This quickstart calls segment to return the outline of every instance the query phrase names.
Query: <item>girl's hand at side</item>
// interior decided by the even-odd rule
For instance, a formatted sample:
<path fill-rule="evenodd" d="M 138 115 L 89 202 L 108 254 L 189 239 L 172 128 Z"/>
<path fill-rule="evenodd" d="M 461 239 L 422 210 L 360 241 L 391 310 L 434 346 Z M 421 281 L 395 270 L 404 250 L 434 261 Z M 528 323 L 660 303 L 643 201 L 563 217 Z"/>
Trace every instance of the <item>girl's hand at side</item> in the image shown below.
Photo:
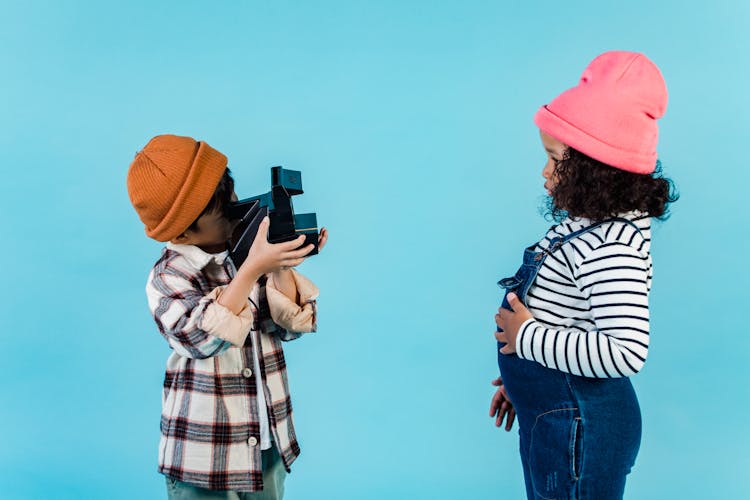
<path fill-rule="evenodd" d="M 510 431 L 514 422 L 516 414 L 515 410 L 508 396 L 501 377 L 499 377 L 492 381 L 492 385 L 499 387 L 491 399 L 490 412 L 490 417 L 495 418 L 495 423 L 496 427 L 500 427 L 502 425 L 503 419 L 507 416 L 505 428 L 506 431 Z"/>
<path fill-rule="evenodd" d="M 504 354 L 510 354 L 516 352 L 515 346 L 520 326 L 529 319 L 533 319 L 533 316 L 513 292 L 508 295 L 508 301 L 513 310 L 504 309 L 502 307 L 498 309 L 498 314 L 495 315 L 495 323 L 504 331 L 500 332 L 495 332 L 495 337 L 498 341 L 507 344 L 500 350 Z"/>

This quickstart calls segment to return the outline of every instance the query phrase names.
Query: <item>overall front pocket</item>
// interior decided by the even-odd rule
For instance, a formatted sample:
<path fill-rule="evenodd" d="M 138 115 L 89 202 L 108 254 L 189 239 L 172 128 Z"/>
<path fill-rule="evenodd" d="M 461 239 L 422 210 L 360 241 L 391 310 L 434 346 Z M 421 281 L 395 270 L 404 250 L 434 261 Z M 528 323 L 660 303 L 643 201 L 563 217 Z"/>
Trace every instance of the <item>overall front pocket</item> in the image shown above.
<path fill-rule="evenodd" d="M 537 416 L 530 433 L 529 452 L 529 468 L 533 486 L 536 494 L 545 499 L 566 499 L 571 498 L 580 470 L 580 440 L 581 434 L 579 408 L 572 407 L 547 411 Z"/>

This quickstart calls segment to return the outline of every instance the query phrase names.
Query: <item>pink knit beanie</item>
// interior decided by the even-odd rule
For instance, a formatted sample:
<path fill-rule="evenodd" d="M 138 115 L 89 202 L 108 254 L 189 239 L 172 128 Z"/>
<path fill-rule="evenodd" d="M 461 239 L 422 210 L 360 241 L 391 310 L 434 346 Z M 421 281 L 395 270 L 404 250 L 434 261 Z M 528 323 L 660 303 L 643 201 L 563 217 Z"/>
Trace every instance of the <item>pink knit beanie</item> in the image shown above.
<path fill-rule="evenodd" d="M 656 120 L 664 114 L 667 104 L 667 92 L 664 80 L 658 67 L 643 54 L 621 51 L 612 51 L 601 54 L 592 61 L 584 71 L 578 85 L 562 93 L 547 105 L 541 107 L 534 116 L 535 123 L 543 131 L 560 141 L 603 163 L 622 170 L 642 174 L 649 174 L 655 171 L 657 158 L 658 126 Z"/>

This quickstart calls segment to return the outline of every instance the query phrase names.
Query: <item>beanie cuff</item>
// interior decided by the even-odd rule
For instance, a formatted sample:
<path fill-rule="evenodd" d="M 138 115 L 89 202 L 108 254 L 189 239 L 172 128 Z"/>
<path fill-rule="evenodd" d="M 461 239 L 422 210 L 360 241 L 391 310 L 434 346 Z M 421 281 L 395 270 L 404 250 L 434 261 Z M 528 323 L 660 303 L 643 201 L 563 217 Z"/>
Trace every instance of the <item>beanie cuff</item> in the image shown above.
<path fill-rule="evenodd" d="M 623 150 L 602 141 L 577 127 L 554 113 L 545 105 L 538 110 L 534 117 L 535 124 L 543 131 L 563 143 L 597 160 L 617 169 L 639 174 L 652 174 L 656 168 L 657 157 L 656 153 L 645 155 L 635 152 Z"/>
<path fill-rule="evenodd" d="M 226 169 L 228 157 L 201 141 L 188 174 L 178 194 L 167 213 L 157 226 L 152 229 L 146 228 L 147 236 L 161 242 L 170 241 L 184 232 L 200 215 L 208 204 Z"/>

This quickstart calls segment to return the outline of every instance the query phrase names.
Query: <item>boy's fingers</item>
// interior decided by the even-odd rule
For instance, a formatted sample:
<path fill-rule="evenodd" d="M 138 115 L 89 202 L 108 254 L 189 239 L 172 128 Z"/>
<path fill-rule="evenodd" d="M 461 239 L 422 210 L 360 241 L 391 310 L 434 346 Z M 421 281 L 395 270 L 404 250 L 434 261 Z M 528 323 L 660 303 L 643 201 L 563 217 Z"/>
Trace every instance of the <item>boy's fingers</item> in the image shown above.
<path fill-rule="evenodd" d="M 262 220 L 258 227 L 258 230 L 257 235 L 264 235 L 267 241 L 268 232 L 270 224 L 270 218 L 266 215 Z"/>
<path fill-rule="evenodd" d="M 312 243 L 303 247 L 303 248 L 288 252 L 284 256 L 285 259 L 295 259 L 303 257 L 310 253 L 314 247 Z"/>
<path fill-rule="evenodd" d="M 491 384 L 495 386 L 499 386 L 503 385 L 502 378 L 500 377 L 498 377 L 492 381 Z"/>
<path fill-rule="evenodd" d="M 294 251 L 294 253 L 298 253 L 302 255 L 303 256 L 307 256 L 315 247 L 316 246 L 312 243 L 309 244 Z"/>
<path fill-rule="evenodd" d="M 269 217 L 265 216 L 261 221 L 258 227 L 257 233 L 254 238 L 253 245 L 258 245 L 262 243 L 268 243 L 268 236 L 270 221 Z"/>
<path fill-rule="evenodd" d="M 300 235 L 300 236 L 292 240 L 276 244 L 280 249 L 284 251 L 288 251 L 298 249 L 303 242 L 305 237 L 304 235 Z"/>

